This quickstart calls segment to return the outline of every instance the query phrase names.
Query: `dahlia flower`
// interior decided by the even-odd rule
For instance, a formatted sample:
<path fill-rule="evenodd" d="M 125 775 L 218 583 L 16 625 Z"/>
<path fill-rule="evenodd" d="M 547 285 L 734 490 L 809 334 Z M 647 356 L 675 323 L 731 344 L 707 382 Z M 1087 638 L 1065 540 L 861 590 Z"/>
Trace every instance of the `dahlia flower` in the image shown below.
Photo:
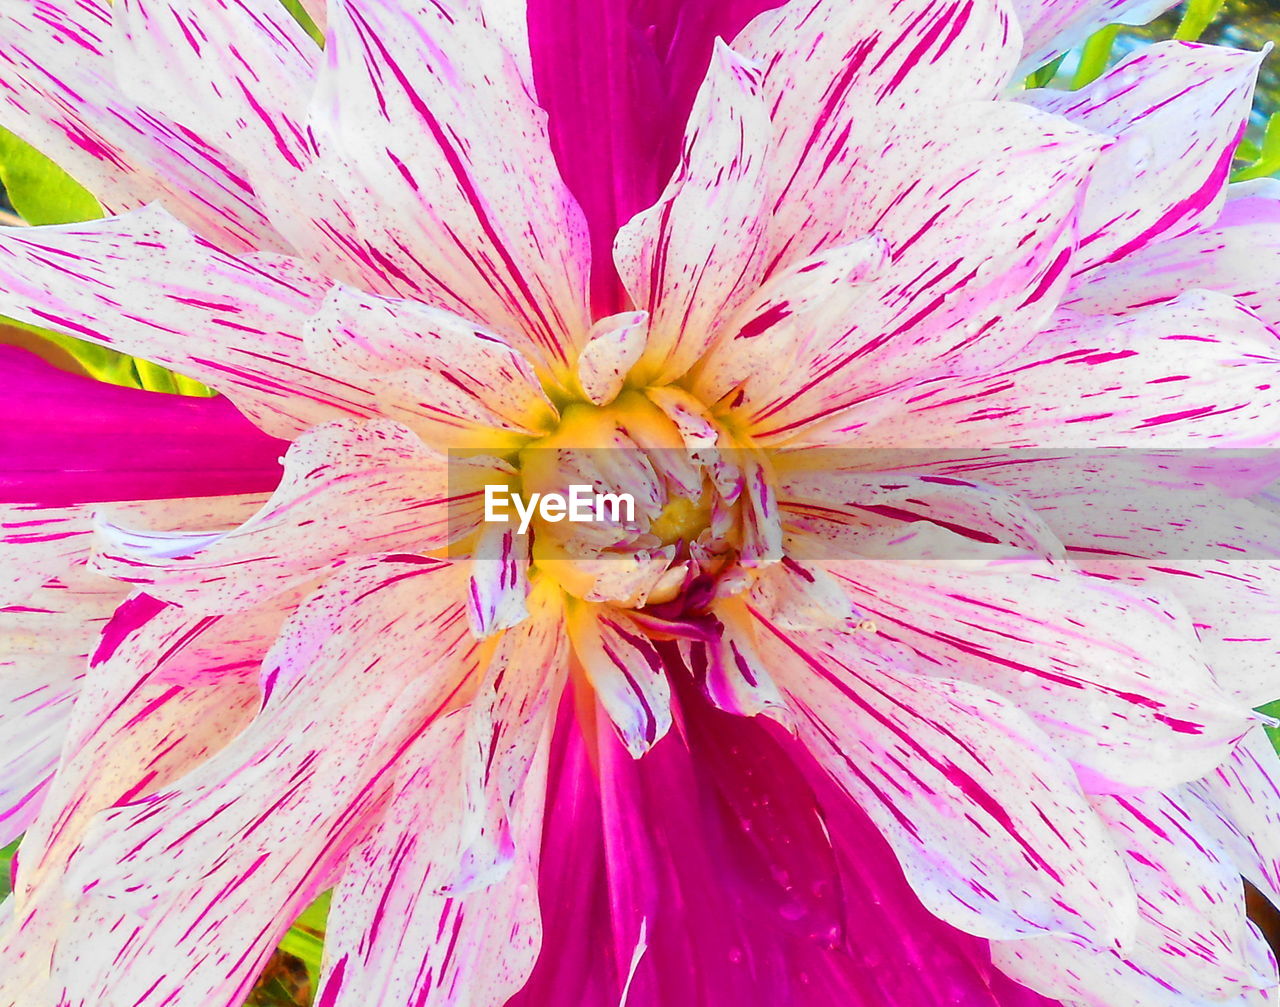
<path fill-rule="evenodd" d="M 584 1004 L 1255 1005 L 1275 1002 L 1277 964 L 1244 910 L 1243 878 L 1280 902 L 1280 769 L 1254 708 L 1279 696 L 1280 564 L 1269 450 L 1280 440 L 1280 201 L 1272 188 L 1226 185 L 1260 57 L 1176 42 L 1146 48 L 1081 92 L 1021 91 L 1020 74 L 1138 4 L 987 0 L 685 0 L 337 0 L 309 5 L 323 48 L 274 0 L 7 0 L 0 46 L 3 121 L 90 187 L 110 217 L 0 232 L 0 314 L 125 351 L 209 384 L 220 398 L 186 399 L 105 387 L 8 352 L 4 643 L 0 842 L 26 834 L 0 922 L 0 1003 L 25 1007 L 238 1006 L 291 922 L 324 891 L 334 890 L 318 1002 L 325 1007 Z M 635 501 L 597 522 L 491 520 L 491 490 L 530 497 L 583 485 Z"/>

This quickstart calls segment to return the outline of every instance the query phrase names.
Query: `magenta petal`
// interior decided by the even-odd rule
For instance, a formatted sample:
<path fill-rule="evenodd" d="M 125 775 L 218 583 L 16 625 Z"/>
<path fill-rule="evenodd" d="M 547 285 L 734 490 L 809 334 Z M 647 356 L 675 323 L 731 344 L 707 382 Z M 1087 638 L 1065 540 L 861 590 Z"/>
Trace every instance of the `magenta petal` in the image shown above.
<path fill-rule="evenodd" d="M 566 706 L 562 713 L 552 764 L 540 887 L 545 933 L 543 954 L 528 985 L 507 1007 L 564 1003 L 611 1007 L 624 999 L 630 1007 L 770 1007 L 777 1003 L 822 1007 L 931 1007 L 948 1002 L 973 1007 L 1050 1007 L 1053 1003 L 1023 989 L 991 968 L 988 944 L 937 921 L 911 893 L 887 844 L 865 814 L 839 794 L 796 743 L 764 721 L 724 715 L 685 690 L 682 725 L 639 760 L 631 759 L 606 723 L 588 740 Z"/>
<path fill-rule="evenodd" d="M 593 306 L 598 317 L 623 309 L 623 291 L 612 264 L 611 247 L 616 231 L 637 213 L 655 203 L 675 167 L 688 114 L 708 67 L 715 37 L 730 39 L 755 15 L 779 5 L 777 0 L 532 0 L 528 5 L 530 42 L 539 103 L 548 111 L 553 150 L 562 175 L 588 217 L 593 243 Z"/>
<path fill-rule="evenodd" d="M 105 501 L 195 497 L 250 493 L 273 489 L 280 479 L 279 459 L 287 445 L 266 435 L 242 416 L 227 398 L 195 398 L 141 391 L 107 384 L 56 369 L 24 350 L 0 345 L 0 365 L 7 385 L 0 403 L 0 501 L 56 506 Z"/>

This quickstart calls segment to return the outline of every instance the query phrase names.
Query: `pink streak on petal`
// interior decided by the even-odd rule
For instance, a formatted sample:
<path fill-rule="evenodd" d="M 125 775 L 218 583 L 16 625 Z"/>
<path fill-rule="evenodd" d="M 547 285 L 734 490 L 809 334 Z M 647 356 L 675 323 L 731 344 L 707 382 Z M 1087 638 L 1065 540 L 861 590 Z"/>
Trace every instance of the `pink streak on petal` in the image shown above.
<path fill-rule="evenodd" d="M 26 351 L 0 346 L 0 367 L 7 384 L 0 402 L 0 501 L 59 506 L 92 502 L 228 495 L 271 490 L 280 479 L 279 459 L 287 445 L 266 435 L 241 416 L 227 398 L 198 398 L 148 392 L 110 385 L 58 370 Z"/>
<path fill-rule="evenodd" d="M 614 1007 L 627 980 L 643 919 L 646 939 L 625 1003 L 631 1007 L 803 1004 L 807 1007 L 931 1007 L 944 1002 L 973 1007 L 1055 1007 L 995 972 L 986 943 L 938 922 L 912 895 L 886 843 L 866 816 L 831 787 L 824 774 L 792 739 L 761 721 L 721 714 L 686 687 L 683 692 L 683 724 L 638 761 L 628 755 L 602 718 L 589 740 L 566 702 L 553 751 L 540 887 L 545 933 L 544 952 L 528 985 L 506 1007 L 538 1007 L 552 1002 Z"/>
<path fill-rule="evenodd" d="M 552 147 L 562 175 L 586 213 L 592 234 L 594 271 L 591 296 L 597 317 L 617 313 L 627 305 L 612 262 L 611 245 L 616 231 L 637 213 L 655 203 L 675 166 L 688 114 L 708 67 L 715 37 L 730 39 L 755 15 L 779 5 L 773 0 L 544 0 L 530 0 L 528 14 L 531 50 L 539 102 L 549 113 Z"/>

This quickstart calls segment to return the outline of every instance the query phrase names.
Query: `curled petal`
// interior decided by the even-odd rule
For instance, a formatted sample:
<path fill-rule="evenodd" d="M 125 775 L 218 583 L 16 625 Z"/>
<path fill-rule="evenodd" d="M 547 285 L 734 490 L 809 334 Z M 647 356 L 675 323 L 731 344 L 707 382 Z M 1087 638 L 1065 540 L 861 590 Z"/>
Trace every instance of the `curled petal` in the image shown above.
<path fill-rule="evenodd" d="M 103 541 L 94 562 L 99 571 L 127 583 L 144 584 L 156 596 L 215 613 L 240 608 L 314 578 L 329 566 L 344 563 L 354 550 L 428 552 L 471 530 L 480 517 L 473 487 L 450 487 L 444 458 L 426 448 L 405 429 L 388 421 L 338 422 L 319 427 L 296 440 L 285 457 L 285 476 L 272 498 L 254 517 L 230 532 L 161 533 L 132 531 L 103 520 L 98 528 Z M 488 471 L 475 467 L 477 482 Z"/>
<path fill-rule="evenodd" d="M 624 613 L 584 604 L 568 611 L 568 631 L 576 658 L 627 749 L 636 759 L 644 754 L 666 734 L 672 725 L 671 694 L 664 659 L 645 633 Z"/>
<path fill-rule="evenodd" d="M 1080 218 L 1080 246 L 1072 265 L 1076 273 L 1116 263 L 1132 252 L 1165 237 L 1174 237 L 1217 218 L 1223 204 L 1232 158 L 1245 129 L 1261 55 L 1218 47 L 1169 42 L 1141 50 L 1086 88 L 1071 93 L 1032 89 L 1022 100 L 1118 140 L 1101 157 Z"/>

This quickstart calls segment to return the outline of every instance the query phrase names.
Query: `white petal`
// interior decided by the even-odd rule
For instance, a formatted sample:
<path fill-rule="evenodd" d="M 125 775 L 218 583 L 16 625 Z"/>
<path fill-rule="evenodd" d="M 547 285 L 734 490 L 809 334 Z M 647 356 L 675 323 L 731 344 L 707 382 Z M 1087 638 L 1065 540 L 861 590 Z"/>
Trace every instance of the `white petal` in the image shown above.
<path fill-rule="evenodd" d="M 111 54 L 112 6 L 104 0 L 44 0 L 36 17 L 30 4 L 13 4 L 0 11 L 0 65 L 4 70 L 0 91 L 0 121 L 45 153 L 91 191 L 110 212 L 124 212 L 158 200 L 193 230 L 231 251 L 286 250 L 287 244 L 271 225 L 241 166 L 197 131 L 186 130 L 162 115 L 141 109 L 121 92 Z"/>
<path fill-rule="evenodd" d="M 367 218 L 380 250 L 426 299 L 484 323 L 539 359 L 542 366 L 563 374 L 573 350 L 587 336 L 586 294 L 590 255 L 584 218 L 560 178 L 550 148 L 544 114 L 535 104 L 522 67 L 498 33 L 485 28 L 465 11 L 442 3 L 399 4 L 385 0 L 335 0 L 330 5 L 326 59 L 317 93 L 314 126 L 323 144 L 333 144 L 349 164 L 332 164 L 359 216 Z"/>
<path fill-rule="evenodd" d="M 767 109 L 760 92 L 760 70 L 717 40 L 709 71 L 690 116 L 679 168 L 660 200 L 621 228 L 614 242 L 614 261 L 633 303 L 650 314 L 649 336 L 641 364 L 644 384 L 665 385 L 682 375 L 712 341 L 718 327 L 759 282 L 764 270 L 762 238 L 765 232 L 763 171 L 771 132 Z"/>
<path fill-rule="evenodd" d="M 570 609 L 568 615 L 568 629 L 574 652 L 605 711 L 613 722 L 624 745 L 634 758 L 643 755 L 666 734 L 672 725 L 671 692 L 663 659 L 644 631 L 626 614 L 600 606 L 583 604 Z"/>
<path fill-rule="evenodd" d="M 1045 932 L 1097 936 L 1103 942 L 1130 935 L 1136 915 L 1133 891 L 1119 857 L 1079 789 L 1072 770 L 1034 723 L 1011 702 L 972 685 L 909 671 L 874 636 L 833 633 L 786 634 L 761 619 L 761 649 L 778 684 L 791 701 L 800 734 L 819 761 L 876 822 L 896 852 L 911 885 L 929 910 L 949 923 L 990 939 Z"/>
<path fill-rule="evenodd" d="M 1080 247 L 1072 266 L 1076 273 L 1119 261 L 1133 251 L 1166 237 L 1174 237 L 1217 217 L 1223 205 L 1233 154 L 1244 132 L 1261 55 L 1214 46 L 1194 46 L 1169 41 L 1141 49 L 1088 87 L 1071 93 L 1036 89 L 1023 94 L 1026 102 L 1118 140 L 1100 157 L 1080 219 Z"/>

